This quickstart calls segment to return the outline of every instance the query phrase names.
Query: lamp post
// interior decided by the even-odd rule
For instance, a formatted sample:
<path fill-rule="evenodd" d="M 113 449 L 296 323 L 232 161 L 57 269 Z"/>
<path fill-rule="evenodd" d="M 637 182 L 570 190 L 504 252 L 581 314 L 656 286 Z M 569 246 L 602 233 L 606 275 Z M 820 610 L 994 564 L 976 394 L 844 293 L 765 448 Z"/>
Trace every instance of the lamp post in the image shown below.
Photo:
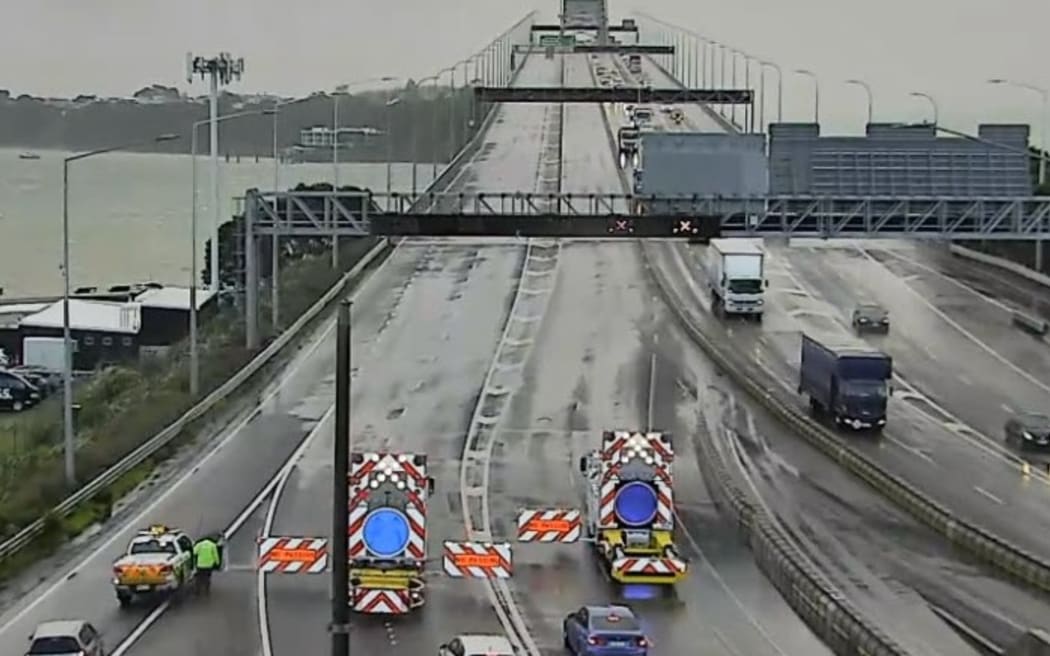
<path fill-rule="evenodd" d="M 273 330 L 277 331 L 279 323 L 279 237 L 276 224 L 271 237 L 271 322 Z M 274 193 L 279 192 L 280 188 L 279 174 L 280 170 L 280 164 L 278 136 L 278 120 L 281 108 L 287 106 L 305 101 L 306 99 L 301 98 L 283 101 L 276 101 L 266 113 L 272 115 L 272 154 L 274 165 Z M 333 253 L 337 251 L 337 244 L 333 242 Z M 280 211 L 275 200 L 274 212 Z M 336 266 L 336 259 L 333 255 L 333 266 Z"/>
<path fill-rule="evenodd" d="M 731 64 L 732 86 L 735 90 L 737 87 L 737 63 L 738 57 L 741 53 L 734 48 L 730 48 L 731 58 Z M 730 118 L 731 123 L 735 125 L 736 121 L 737 105 L 733 103 L 730 110 L 731 115 Z"/>
<path fill-rule="evenodd" d="M 912 92 L 908 95 L 912 97 L 923 98 L 929 102 L 933 111 L 933 125 L 936 127 L 939 123 L 939 108 L 936 99 L 927 93 L 919 92 Z"/>
<path fill-rule="evenodd" d="M 437 179 L 438 143 L 436 138 L 438 131 L 436 111 L 432 113 L 433 119 L 432 148 L 432 180 Z M 451 80 L 450 103 L 449 111 L 451 115 L 451 103 L 454 96 L 454 67 L 447 67 L 438 71 L 434 77 L 436 91 L 438 82 L 444 73 L 449 72 L 452 76 Z M 487 59 L 484 74 L 487 81 L 488 79 Z M 452 120 L 450 116 L 450 124 Z"/>
<path fill-rule="evenodd" d="M 386 186 L 387 202 L 387 209 L 390 209 L 392 185 L 392 165 L 393 151 L 392 112 L 392 108 L 401 102 L 401 97 L 394 97 L 385 103 L 386 112 L 387 134 L 386 138 L 387 144 Z"/>
<path fill-rule="evenodd" d="M 199 394 L 199 351 L 197 297 L 198 286 L 197 271 L 197 244 L 198 240 L 197 221 L 197 173 L 198 131 L 203 125 L 212 123 L 212 119 L 203 119 L 192 124 L 191 133 L 191 178 L 192 182 L 191 223 L 191 258 L 189 296 L 190 377 L 190 396 L 195 399 Z M 275 110 L 263 110 L 259 111 L 247 111 L 218 116 L 214 120 L 218 122 L 249 116 L 267 115 Z M 212 268 L 220 267 L 218 261 L 213 260 Z"/>
<path fill-rule="evenodd" d="M 413 197 L 417 192 L 417 181 L 416 170 L 419 157 L 419 131 L 417 128 L 419 121 L 418 113 L 413 119 L 413 135 L 412 140 L 413 164 L 412 189 Z M 436 83 L 439 77 L 438 74 L 421 79 L 417 84 L 417 89 L 421 89 L 426 82 L 434 82 L 436 91 Z M 417 100 L 415 107 L 417 112 L 423 103 Z M 436 134 L 436 118 L 434 133 Z M 432 112 L 435 117 L 436 113 Z M 432 133 L 432 140 L 434 136 Z"/>
<path fill-rule="evenodd" d="M 69 166 L 74 162 L 92 157 L 138 146 L 177 140 L 179 135 L 163 134 L 147 140 L 140 140 L 80 153 L 66 157 L 63 161 L 62 196 L 62 228 L 63 242 L 62 261 L 63 283 L 63 340 L 64 346 L 63 381 L 63 404 L 65 475 L 66 483 L 70 488 L 76 484 L 75 467 L 75 439 L 73 421 L 72 379 L 73 375 L 73 347 L 71 333 L 70 304 L 71 285 L 69 219 L 68 207 L 69 193 Z"/>
<path fill-rule="evenodd" d="M 213 217 L 211 252 L 213 262 L 218 262 L 218 232 L 221 220 L 218 149 L 218 91 L 220 84 L 225 85 L 242 76 L 244 69 L 244 58 L 234 59 L 229 53 L 223 52 L 217 56 L 209 58 L 197 56 L 187 53 L 187 80 L 192 83 L 194 74 L 203 78 L 208 76 L 210 83 L 210 113 L 211 125 L 210 142 L 212 173 L 212 191 Z M 213 267 L 210 284 L 214 290 L 218 291 L 218 282 L 217 267 Z"/>
<path fill-rule="evenodd" d="M 867 124 L 871 124 L 873 121 L 873 94 L 870 85 L 863 81 L 858 79 L 850 79 L 845 81 L 846 84 L 858 86 L 862 88 L 865 91 L 867 99 Z"/>
<path fill-rule="evenodd" d="M 780 66 L 774 62 L 762 60 L 761 64 L 765 67 L 767 66 L 776 70 L 778 79 L 777 84 L 777 123 L 783 122 L 783 72 Z"/>
<path fill-rule="evenodd" d="M 819 79 L 815 73 L 806 69 L 796 69 L 794 73 L 809 77 L 814 81 L 814 122 L 819 125 L 820 109 L 820 100 Z"/>
<path fill-rule="evenodd" d="M 1042 111 L 1043 117 L 1040 138 L 1041 143 L 1039 165 L 1039 183 L 1042 187 L 1046 182 L 1048 150 L 1050 152 L 1050 90 L 1032 85 L 997 78 L 989 80 L 989 84 L 1002 84 L 1038 93 L 1042 98 Z"/>
<path fill-rule="evenodd" d="M 720 54 L 719 89 L 725 89 L 726 64 L 726 46 L 722 43 L 717 44 Z M 722 116 L 725 117 L 725 105 L 720 105 L 719 110 Z"/>

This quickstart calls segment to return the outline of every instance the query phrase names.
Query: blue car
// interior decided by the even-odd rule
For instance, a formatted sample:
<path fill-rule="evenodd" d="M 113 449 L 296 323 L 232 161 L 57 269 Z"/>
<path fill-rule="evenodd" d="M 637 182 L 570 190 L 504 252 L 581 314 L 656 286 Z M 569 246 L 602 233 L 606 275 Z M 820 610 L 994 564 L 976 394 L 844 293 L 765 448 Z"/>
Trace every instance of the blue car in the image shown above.
<path fill-rule="evenodd" d="M 564 644 L 567 650 L 576 656 L 647 656 L 649 644 L 637 618 L 629 608 L 622 606 L 585 606 L 566 616 L 563 625 Z"/>

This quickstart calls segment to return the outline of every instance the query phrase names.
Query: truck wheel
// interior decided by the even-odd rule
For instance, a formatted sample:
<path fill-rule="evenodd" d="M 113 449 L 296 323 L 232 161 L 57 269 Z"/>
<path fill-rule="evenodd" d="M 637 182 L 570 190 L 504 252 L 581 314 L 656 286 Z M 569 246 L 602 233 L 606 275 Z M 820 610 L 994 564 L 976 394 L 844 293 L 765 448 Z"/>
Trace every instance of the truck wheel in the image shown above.
<path fill-rule="evenodd" d="M 117 594 L 117 599 L 119 604 L 122 609 L 126 609 L 130 607 L 132 603 L 132 599 L 131 595 L 125 594 Z"/>
<path fill-rule="evenodd" d="M 809 407 L 811 416 L 815 418 L 820 418 L 822 414 L 820 405 L 814 398 L 810 397 L 809 402 Z"/>

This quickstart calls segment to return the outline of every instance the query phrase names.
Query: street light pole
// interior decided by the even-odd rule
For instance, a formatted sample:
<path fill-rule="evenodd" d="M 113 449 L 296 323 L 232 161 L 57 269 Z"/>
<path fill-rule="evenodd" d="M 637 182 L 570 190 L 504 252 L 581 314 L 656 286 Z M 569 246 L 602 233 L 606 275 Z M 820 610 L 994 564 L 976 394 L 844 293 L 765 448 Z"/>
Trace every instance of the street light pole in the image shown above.
<path fill-rule="evenodd" d="M 816 74 L 811 71 L 804 69 L 797 69 L 794 71 L 798 74 L 809 77 L 813 80 L 814 86 L 814 121 L 819 127 L 820 115 L 820 98 L 819 79 Z"/>
<path fill-rule="evenodd" d="M 1029 84 L 1002 79 L 993 79 L 988 82 L 994 84 L 1003 84 L 1035 92 L 1042 96 L 1042 126 L 1040 130 L 1040 138 L 1041 142 L 1039 164 L 1039 186 L 1046 185 L 1047 167 L 1047 157 L 1050 157 L 1050 120 L 1050 90 Z"/>
<path fill-rule="evenodd" d="M 212 190 L 213 220 L 211 246 L 212 262 L 218 263 L 218 233 L 221 219 L 218 147 L 218 92 L 220 84 L 225 85 L 242 76 L 244 69 L 244 58 L 233 59 L 229 53 L 224 52 L 213 58 L 197 57 L 187 54 L 187 79 L 191 83 L 195 74 L 201 77 L 208 77 L 210 86 L 210 116 L 211 124 L 210 143 L 212 170 Z M 210 286 L 218 293 L 218 275 L 217 266 L 212 266 Z"/>
<path fill-rule="evenodd" d="M 936 99 L 927 93 L 919 92 L 911 92 L 909 96 L 926 99 L 931 105 L 933 112 L 933 126 L 936 127 L 939 123 L 939 108 Z"/>
<path fill-rule="evenodd" d="M 845 81 L 846 84 L 858 86 L 862 88 L 865 91 L 867 99 L 867 124 L 870 125 L 873 121 L 873 94 L 870 86 L 864 81 L 857 79 L 850 79 Z"/>
<path fill-rule="evenodd" d="M 62 188 L 62 233 L 63 237 L 62 260 L 63 286 L 63 344 L 64 348 L 63 383 L 64 472 L 66 484 L 71 488 L 76 485 L 75 456 L 75 437 L 73 421 L 73 398 L 72 394 L 73 360 L 73 347 L 70 311 L 71 291 L 69 217 L 68 207 L 69 193 L 69 166 L 74 162 L 92 157 L 138 146 L 175 140 L 180 137 L 172 134 L 164 134 L 148 140 L 141 140 L 85 152 L 66 157 L 63 161 Z"/>
<path fill-rule="evenodd" d="M 400 97 L 396 97 L 386 102 L 387 144 L 386 188 L 387 200 L 387 209 L 390 209 L 392 186 L 392 169 L 393 149 L 392 112 L 392 108 L 401 102 Z"/>
<path fill-rule="evenodd" d="M 777 73 L 777 123 L 783 123 L 783 71 L 779 65 L 770 61 L 763 61 L 762 65 L 772 67 Z"/>

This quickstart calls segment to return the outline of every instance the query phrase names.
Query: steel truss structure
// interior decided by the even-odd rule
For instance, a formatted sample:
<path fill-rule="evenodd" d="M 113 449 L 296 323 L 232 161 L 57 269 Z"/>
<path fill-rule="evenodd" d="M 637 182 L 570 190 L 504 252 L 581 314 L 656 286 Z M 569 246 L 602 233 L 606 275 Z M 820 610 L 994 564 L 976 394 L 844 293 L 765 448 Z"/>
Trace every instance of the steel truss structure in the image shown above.
<path fill-rule="evenodd" d="M 480 103 L 625 103 L 652 104 L 684 104 L 695 103 L 718 104 L 752 104 L 754 95 L 753 91 L 744 89 L 696 89 L 639 87 L 635 88 L 583 87 L 495 87 L 479 86 L 474 88 L 475 102 Z"/>
<path fill-rule="evenodd" d="M 674 55 L 676 46 L 666 45 L 621 44 L 610 44 L 606 45 L 596 44 L 590 44 L 586 45 L 576 45 L 572 46 L 572 51 L 576 53 L 606 53 L 629 54 L 663 54 Z"/>
<path fill-rule="evenodd" d="M 557 24 L 536 24 L 530 27 L 531 32 L 558 32 L 562 30 L 562 26 Z M 630 26 L 626 27 L 621 25 L 611 25 L 607 28 L 609 33 L 633 33 L 637 34 L 640 29 L 636 26 Z M 574 31 L 582 31 L 588 28 L 572 27 L 567 29 Z M 590 28 L 594 30 L 599 28 Z"/>
<path fill-rule="evenodd" d="M 633 220 L 670 217 L 693 220 L 695 224 L 717 224 L 717 234 L 725 236 L 786 236 L 832 238 L 893 238 L 973 240 L 1042 240 L 1050 236 L 1050 197 L 997 197 L 963 198 L 952 197 L 772 196 L 748 198 L 562 193 L 428 193 L 416 194 L 353 192 L 302 192 L 262 193 L 252 189 L 243 200 L 248 235 L 329 236 L 335 234 L 351 236 L 410 234 L 427 234 L 428 221 L 438 227 L 456 218 L 460 226 L 470 226 L 470 234 L 509 234 L 506 230 L 486 232 L 485 217 L 510 221 L 527 232 L 529 223 L 553 225 L 568 220 L 587 222 Z M 641 227 L 631 233 L 635 236 L 657 236 Z M 569 236 L 571 232 L 560 228 L 548 236 Z"/>

